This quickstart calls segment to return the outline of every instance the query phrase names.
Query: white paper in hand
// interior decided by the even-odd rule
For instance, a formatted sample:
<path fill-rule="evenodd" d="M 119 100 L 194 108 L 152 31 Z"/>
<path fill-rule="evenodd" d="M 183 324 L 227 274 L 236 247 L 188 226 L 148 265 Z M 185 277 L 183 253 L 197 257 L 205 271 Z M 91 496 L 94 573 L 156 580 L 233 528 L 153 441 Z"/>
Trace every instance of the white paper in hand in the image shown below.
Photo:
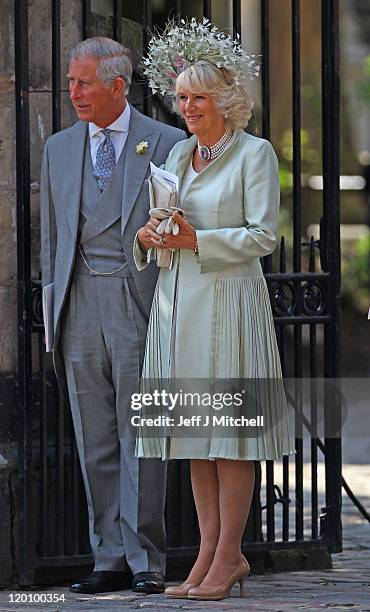
<path fill-rule="evenodd" d="M 42 298 L 43 314 L 45 332 L 45 336 L 46 352 L 50 352 L 53 350 L 54 340 L 54 319 L 53 315 L 54 305 L 54 283 L 50 283 L 43 288 Z"/>
<path fill-rule="evenodd" d="M 179 178 L 174 174 L 160 168 L 156 166 L 151 162 L 150 161 L 151 174 L 159 176 L 170 183 L 174 186 L 177 192 L 178 192 L 179 188 Z"/>

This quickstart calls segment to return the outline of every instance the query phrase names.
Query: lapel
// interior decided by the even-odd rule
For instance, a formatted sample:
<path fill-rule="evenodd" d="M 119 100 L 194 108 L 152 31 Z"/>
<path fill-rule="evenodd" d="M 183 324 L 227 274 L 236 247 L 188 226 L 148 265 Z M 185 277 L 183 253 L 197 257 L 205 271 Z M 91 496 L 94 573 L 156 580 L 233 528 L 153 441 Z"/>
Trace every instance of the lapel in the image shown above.
<path fill-rule="evenodd" d="M 78 227 L 83 171 L 84 161 L 84 155 L 88 124 L 84 122 L 79 121 L 70 129 L 68 147 L 63 157 L 63 206 L 66 214 L 67 220 L 74 242 L 76 241 Z"/>
<path fill-rule="evenodd" d="M 184 176 L 186 170 L 189 164 L 195 148 L 197 141 L 197 137 L 193 135 L 188 140 L 180 142 L 182 145 L 180 153 L 174 162 L 175 167 L 169 170 L 177 175 L 179 179 L 179 187 L 181 187 L 182 180 Z"/>
<path fill-rule="evenodd" d="M 148 168 L 150 162 L 154 153 L 160 134 L 151 123 L 151 120 L 137 111 L 131 106 L 130 126 L 127 141 L 126 161 L 125 165 L 123 194 L 122 211 L 122 225 L 121 229 L 123 233 L 132 210 L 144 181 Z M 136 145 L 142 141 L 148 142 L 148 149 L 142 154 L 136 153 Z"/>

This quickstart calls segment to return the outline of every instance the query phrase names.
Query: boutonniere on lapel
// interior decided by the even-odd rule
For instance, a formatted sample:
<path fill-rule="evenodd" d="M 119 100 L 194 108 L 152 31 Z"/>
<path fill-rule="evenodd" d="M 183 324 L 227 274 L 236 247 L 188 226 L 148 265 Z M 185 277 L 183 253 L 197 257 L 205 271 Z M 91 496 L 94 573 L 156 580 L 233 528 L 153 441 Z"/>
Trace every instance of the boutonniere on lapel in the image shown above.
<path fill-rule="evenodd" d="M 136 152 L 138 155 L 142 155 L 143 154 L 147 151 L 149 146 L 148 142 L 144 141 L 142 141 L 136 145 Z"/>

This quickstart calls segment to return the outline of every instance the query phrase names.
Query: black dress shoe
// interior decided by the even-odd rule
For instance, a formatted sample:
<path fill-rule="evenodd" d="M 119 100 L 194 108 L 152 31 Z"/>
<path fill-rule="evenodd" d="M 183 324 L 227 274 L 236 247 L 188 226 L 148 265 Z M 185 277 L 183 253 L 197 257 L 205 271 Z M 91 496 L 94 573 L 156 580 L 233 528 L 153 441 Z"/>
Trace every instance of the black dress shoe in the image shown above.
<path fill-rule="evenodd" d="M 162 593 L 165 588 L 165 581 L 164 577 L 161 573 L 155 572 L 140 572 L 135 574 L 132 581 L 132 590 L 139 593 L 153 594 L 158 593 Z"/>
<path fill-rule="evenodd" d="M 78 583 L 72 584 L 70 587 L 70 591 L 76 593 L 90 594 L 111 592 L 127 588 L 129 588 L 128 577 L 124 572 L 108 571 L 95 571 L 90 576 Z"/>

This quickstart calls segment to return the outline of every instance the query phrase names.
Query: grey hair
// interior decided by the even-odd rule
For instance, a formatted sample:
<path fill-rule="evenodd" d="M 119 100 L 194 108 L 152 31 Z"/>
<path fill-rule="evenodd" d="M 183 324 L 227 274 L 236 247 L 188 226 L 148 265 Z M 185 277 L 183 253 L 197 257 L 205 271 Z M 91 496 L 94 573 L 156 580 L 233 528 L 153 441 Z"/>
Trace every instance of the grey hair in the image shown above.
<path fill-rule="evenodd" d="M 75 45 L 70 52 L 69 57 L 69 61 L 82 57 L 93 57 L 99 60 L 97 68 L 97 75 L 105 84 L 109 85 L 118 77 L 123 78 L 125 82 L 125 95 L 127 95 L 130 87 L 132 76 L 132 63 L 130 57 L 130 51 L 121 44 L 109 38 L 103 37 L 95 37 L 86 39 Z"/>
<path fill-rule="evenodd" d="M 193 93 L 207 93 L 212 97 L 215 107 L 225 118 L 225 125 L 230 129 L 246 128 L 252 113 L 253 103 L 247 86 L 247 82 L 245 78 L 241 78 L 237 79 L 234 70 L 227 68 L 219 68 L 214 64 L 203 60 L 199 60 L 190 66 L 177 77 L 176 84 L 176 94 L 182 86 Z M 179 114 L 178 99 L 177 95 L 174 101 L 174 109 Z"/>

